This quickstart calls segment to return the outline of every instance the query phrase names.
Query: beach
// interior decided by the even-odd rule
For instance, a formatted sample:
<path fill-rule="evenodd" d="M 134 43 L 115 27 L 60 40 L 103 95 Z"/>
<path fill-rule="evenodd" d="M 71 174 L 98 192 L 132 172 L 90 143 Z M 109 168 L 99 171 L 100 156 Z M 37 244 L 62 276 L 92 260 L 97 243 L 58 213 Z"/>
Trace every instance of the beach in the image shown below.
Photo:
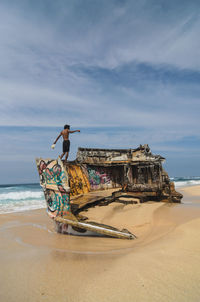
<path fill-rule="evenodd" d="M 47 215 L 45 209 L 41 209 L 0 215 L 0 301 L 4 302 L 21 301 L 31 301 L 88 302 L 113 301 L 117 302 L 140 301 L 179 302 L 190 301 L 194 302 L 199 301 L 200 291 L 199 287 L 200 273 L 200 186 L 190 186 L 177 189 L 184 195 L 183 202 L 179 204 L 149 202 L 141 204 L 127 205 L 119 203 L 113 203 L 106 207 L 95 207 L 86 214 L 93 220 L 120 228 L 126 228 L 138 237 L 134 240 L 128 240 L 100 237 L 70 236 L 56 233 L 53 221 Z"/>

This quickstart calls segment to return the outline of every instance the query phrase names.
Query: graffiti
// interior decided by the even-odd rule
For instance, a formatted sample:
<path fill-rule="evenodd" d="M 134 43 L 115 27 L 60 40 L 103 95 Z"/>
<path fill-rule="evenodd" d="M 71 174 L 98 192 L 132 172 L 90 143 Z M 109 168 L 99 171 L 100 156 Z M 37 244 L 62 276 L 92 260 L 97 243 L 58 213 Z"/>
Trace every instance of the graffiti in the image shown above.
<path fill-rule="evenodd" d="M 58 193 L 52 190 L 47 189 L 44 193 L 45 193 L 46 203 L 47 201 L 47 207 L 50 212 L 51 212 L 51 216 L 61 216 L 65 215 L 70 211 L 70 207 L 69 194 L 64 193 L 63 195 L 61 192 Z"/>
<path fill-rule="evenodd" d="M 41 178 L 41 183 L 44 184 L 44 183 L 49 184 L 54 184 L 61 185 L 64 180 L 65 182 L 66 177 L 64 171 L 62 171 L 62 167 L 59 164 L 55 163 L 55 159 L 54 161 L 48 161 L 47 163 L 43 160 L 41 160 L 39 164 L 38 171 L 39 169 L 39 174 Z M 52 162 L 55 164 L 50 168 L 49 166 L 52 165 Z"/>
<path fill-rule="evenodd" d="M 47 204 L 47 211 L 50 216 L 53 217 L 66 215 L 70 210 L 70 198 L 68 182 L 68 178 L 61 161 L 53 160 L 49 160 L 37 159 L 36 161 L 39 173 L 40 179 L 40 183 L 43 189 L 45 197 Z"/>
<path fill-rule="evenodd" d="M 106 173 L 105 169 L 101 167 L 92 167 L 92 169 L 89 165 L 87 168 L 89 180 L 91 187 L 100 187 L 104 185 L 110 184 L 111 183 L 111 179 L 109 174 L 108 172 Z"/>

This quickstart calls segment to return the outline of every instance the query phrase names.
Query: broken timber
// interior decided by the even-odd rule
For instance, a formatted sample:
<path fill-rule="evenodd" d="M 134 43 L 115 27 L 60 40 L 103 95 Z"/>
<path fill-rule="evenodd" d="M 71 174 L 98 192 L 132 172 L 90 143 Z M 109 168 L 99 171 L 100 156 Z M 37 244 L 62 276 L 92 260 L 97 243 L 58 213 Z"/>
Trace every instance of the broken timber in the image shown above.
<path fill-rule="evenodd" d="M 136 238 L 136 236 L 126 230 L 119 231 L 118 229 L 108 226 L 96 223 L 86 222 L 82 222 L 77 220 L 73 220 L 68 218 L 62 217 L 56 217 L 55 220 L 57 222 L 67 224 L 79 229 L 87 230 L 98 233 L 104 235 L 112 237 L 114 237 L 122 239 L 132 239 Z"/>
<path fill-rule="evenodd" d="M 112 237 L 131 239 L 136 237 L 125 229 L 121 231 L 110 226 L 104 225 L 94 222 L 85 221 L 87 217 L 83 219 L 80 214 L 82 211 L 95 206 L 105 206 L 112 202 L 116 201 L 126 203 L 144 202 L 149 200 L 154 201 L 181 202 L 182 195 L 174 190 L 174 183 L 170 181 L 168 175 L 162 166 L 164 158 L 159 155 L 152 154 L 148 145 L 143 145 L 136 149 L 99 149 L 79 148 L 77 154 L 76 160 L 72 162 L 68 162 L 64 165 L 59 157 L 58 160 L 46 159 L 36 159 L 37 166 L 40 178 L 40 183 L 44 192 L 47 205 L 47 211 L 49 216 L 54 219 L 58 226 L 66 225 L 71 225 L 74 230 L 82 232 L 87 230 Z"/>

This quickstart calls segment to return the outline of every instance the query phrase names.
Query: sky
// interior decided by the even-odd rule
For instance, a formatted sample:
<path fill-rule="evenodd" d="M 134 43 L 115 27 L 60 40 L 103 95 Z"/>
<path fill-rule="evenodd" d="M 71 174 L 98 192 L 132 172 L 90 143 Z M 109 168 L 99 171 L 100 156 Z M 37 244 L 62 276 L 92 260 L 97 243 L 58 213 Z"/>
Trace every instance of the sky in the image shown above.
<path fill-rule="evenodd" d="M 65 124 L 70 124 L 72 130 L 81 129 L 80 133 L 71 134 L 71 149 L 69 160 L 75 159 L 77 147 L 112 148 L 136 148 L 141 144 L 148 144 L 154 154 L 160 154 L 166 158 L 165 168 L 171 177 L 178 176 L 200 176 L 200 125 L 199 121 L 200 105 L 200 1 L 192 0 L 58 0 L 1 0 L 0 5 L 0 159 L 1 168 L 0 184 L 39 182 L 35 162 L 36 157 L 54 158 L 61 154 L 62 148 L 61 139 L 54 150 L 49 148 Z"/>

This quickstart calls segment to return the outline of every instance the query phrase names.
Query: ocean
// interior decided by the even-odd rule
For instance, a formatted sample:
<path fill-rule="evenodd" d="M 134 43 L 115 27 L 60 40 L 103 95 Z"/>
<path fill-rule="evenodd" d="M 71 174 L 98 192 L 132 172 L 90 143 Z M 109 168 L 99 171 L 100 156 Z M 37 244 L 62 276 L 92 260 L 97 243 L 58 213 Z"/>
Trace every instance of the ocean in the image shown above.
<path fill-rule="evenodd" d="M 46 208 L 46 203 L 44 197 L 43 191 L 39 184 L 18 184 L 14 185 L 10 184 L 6 185 L 0 185 L 0 214 L 8 213 L 17 212 L 42 208 Z M 174 177 L 170 179 L 175 182 L 175 186 L 178 190 L 179 187 L 196 185 L 200 185 L 200 177 Z"/>
<path fill-rule="evenodd" d="M 19 212 L 29 210 L 35 209 L 44 208 L 46 207 L 46 203 L 44 198 L 44 194 L 40 185 L 41 184 L 19 184 L 15 185 L 9 184 L 11 185 L 0 185 L 0 214 L 5 213 Z"/>

